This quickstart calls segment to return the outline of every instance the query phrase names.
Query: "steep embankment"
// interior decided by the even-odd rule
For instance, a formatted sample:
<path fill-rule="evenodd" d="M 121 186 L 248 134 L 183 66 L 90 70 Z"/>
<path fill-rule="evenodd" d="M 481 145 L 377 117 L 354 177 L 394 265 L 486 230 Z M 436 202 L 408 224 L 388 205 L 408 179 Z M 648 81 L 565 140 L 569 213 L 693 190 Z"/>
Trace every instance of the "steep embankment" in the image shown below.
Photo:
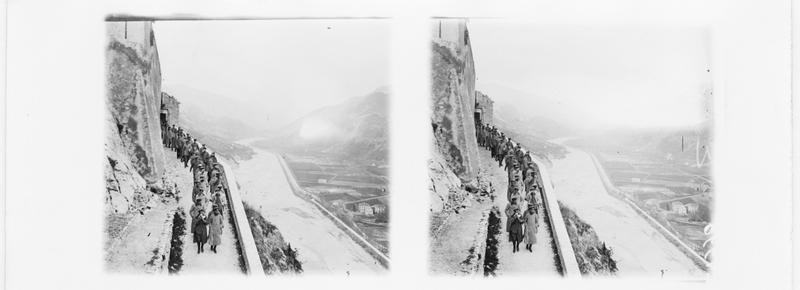
<path fill-rule="evenodd" d="M 105 50 L 107 79 L 106 129 L 105 154 L 107 158 L 105 166 L 106 196 L 106 228 L 107 238 L 105 246 L 107 266 L 109 270 L 128 272 L 159 271 L 166 262 L 169 239 L 168 217 L 174 208 L 174 199 L 167 197 L 160 182 L 165 170 L 165 152 L 161 138 L 160 121 L 161 74 L 158 53 L 148 24 L 138 23 L 130 26 L 143 28 L 138 32 L 147 31 L 149 42 L 136 42 L 111 34 Z"/>
<path fill-rule="evenodd" d="M 471 49 L 467 42 L 453 43 L 445 40 L 432 43 L 432 110 L 431 121 L 432 129 L 430 137 L 433 141 L 428 169 L 430 181 L 429 188 L 431 204 L 431 251 L 430 256 L 431 272 L 441 274 L 478 274 L 483 272 L 484 256 L 486 242 L 488 214 L 491 204 L 489 196 L 493 194 L 492 190 L 481 169 L 475 132 L 475 75 Z M 467 35 L 465 30 L 458 35 Z"/>
<path fill-rule="evenodd" d="M 430 182 L 429 187 L 430 192 L 435 193 L 431 195 L 430 208 L 433 213 L 450 211 L 455 207 L 460 205 L 467 196 L 467 192 L 462 189 L 462 183 L 458 176 L 454 174 L 447 164 L 442 155 L 438 153 L 434 153 L 431 159 L 428 161 Z"/>
<path fill-rule="evenodd" d="M 457 48 L 451 47 L 446 42 L 438 43 L 433 43 L 432 94 L 433 113 L 431 119 L 434 135 L 434 141 L 437 153 L 441 154 L 448 166 L 457 175 L 463 179 L 471 179 L 476 176 L 478 163 L 478 152 L 473 112 L 475 103 L 475 93 L 474 86 L 475 76 L 471 50 L 469 46 Z"/>
<path fill-rule="evenodd" d="M 445 41 L 432 43 L 432 95 L 433 113 L 431 117 L 433 146 L 429 169 L 431 201 L 431 210 L 435 215 L 460 206 L 468 197 L 468 193 L 464 191 L 462 182 L 470 183 L 474 181 L 479 171 L 478 147 L 475 132 L 474 116 L 475 96 L 474 84 L 475 76 L 471 49 L 467 46 L 457 46 Z"/>
<path fill-rule="evenodd" d="M 154 183 L 164 170 L 164 152 L 159 125 L 160 101 L 160 86 L 161 78 L 157 51 L 155 46 L 145 46 L 112 37 L 106 49 L 107 68 L 107 103 L 105 152 L 108 159 L 106 166 L 107 188 L 107 204 L 114 213 L 124 213 L 141 205 L 139 198 L 147 199 L 147 195 L 136 195 L 143 193 L 148 183 Z"/>

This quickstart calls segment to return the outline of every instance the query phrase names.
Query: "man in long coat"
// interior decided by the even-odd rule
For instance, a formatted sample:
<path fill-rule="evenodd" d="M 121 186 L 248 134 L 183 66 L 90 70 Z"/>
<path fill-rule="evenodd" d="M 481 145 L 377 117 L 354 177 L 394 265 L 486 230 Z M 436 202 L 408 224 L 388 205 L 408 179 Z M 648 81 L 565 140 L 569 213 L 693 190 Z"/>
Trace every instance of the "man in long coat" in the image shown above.
<path fill-rule="evenodd" d="M 529 204 L 527 209 L 523 215 L 524 227 L 525 225 L 524 234 L 524 241 L 526 245 L 526 249 L 532 252 L 532 245 L 536 243 L 536 235 L 538 231 L 538 216 L 535 204 Z"/>
<path fill-rule="evenodd" d="M 224 220 L 219 208 L 215 205 L 213 208 L 212 213 L 208 216 L 207 221 L 209 225 L 209 238 L 208 242 L 211 247 L 212 252 L 217 253 L 217 246 L 221 244 L 221 237 L 224 226 L 223 220 Z"/>

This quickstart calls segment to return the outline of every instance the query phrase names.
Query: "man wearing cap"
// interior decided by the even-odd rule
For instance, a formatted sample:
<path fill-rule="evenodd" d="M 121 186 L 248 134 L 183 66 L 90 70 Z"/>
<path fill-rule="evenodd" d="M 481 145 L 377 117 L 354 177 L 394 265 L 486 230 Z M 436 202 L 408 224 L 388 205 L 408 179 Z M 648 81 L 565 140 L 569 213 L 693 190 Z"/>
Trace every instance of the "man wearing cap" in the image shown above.
<path fill-rule="evenodd" d="M 192 206 L 190 210 L 190 215 L 194 220 L 199 212 L 199 211 L 203 209 L 202 200 L 202 199 L 198 197 L 199 198 L 195 198 L 195 202 Z"/>
<path fill-rule="evenodd" d="M 526 152 L 526 153 L 523 154 L 522 159 L 522 164 L 523 176 L 527 177 L 526 178 L 525 180 L 527 183 L 528 172 L 529 174 L 533 165 L 533 162 L 532 158 L 530 154 Z M 532 176 L 532 175 L 533 174 L 529 175 Z"/>
<path fill-rule="evenodd" d="M 224 201 L 222 197 L 223 193 L 224 193 L 223 188 L 221 185 L 217 187 L 215 191 L 213 200 L 214 204 L 220 211 L 224 213 Z"/>
<path fill-rule="evenodd" d="M 509 172 L 511 171 L 509 170 L 515 166 L 518 166 L 518 163 L 516 158 L 514 154 L 513 155 L 511 151 L 509 151 L 504 158 L 505 168 L 506 171 Z"/>
<path fill-rule="evenodd" d="M 510 226 L 512 221 L 514 217 L 513 216 L 515 212 L 520 210 L 520 207 L 516 198 L 512 198 L 505 208 L 506 220 L 506 231 L 510 233 Z M 509 241 L 511 241 L 511 237 L 509 235 Z"/>
<path fill-rule="evenodd" d="M 535 191 L 536 187 L 535 183 L 535 179 L 532 175 L 532 171 L 527 171 L 525 180 L 524 180 L 526 195 L 526 200 L 530 203 L 535 203 L 535 196 L 536 192 Z"/>
<path fill-rule="evenodd" d="M 191 138 L 188 134 L 187 135 L 184 141 L 184 145 L 182 159 L 183 162 L 185 167 L 188 167 L 188 162 L 193 153 L 192 151 Z"/>
<path fill-rule="evenodd" d="M 516 157 L 518 161 L 522 161 L 524 156 L 523 157 L 524 153 L 523 150 L 520 144 L 518 143 L 517 143 L 515 151 L 515 157 Z"/>
<path fill-rule="evenodd" d="M 530 252 L 532 252 L 532 247 L 536 242 L 536 235 L 538 231 L 538 216 L 537 209 L 535 205 L 529 202 L 528 208 L 523 215 L 524 227 L 524 241 L 526 245 L 526 249 Z"/>
<path fill-rule="evenodd" d="M 179 127 L 177 136 L 175 137 L 176 147 L 176 155 L 182 162 L 182 158 L 184 147 L 184 136 L 182 128 L 180 128 Z"/>

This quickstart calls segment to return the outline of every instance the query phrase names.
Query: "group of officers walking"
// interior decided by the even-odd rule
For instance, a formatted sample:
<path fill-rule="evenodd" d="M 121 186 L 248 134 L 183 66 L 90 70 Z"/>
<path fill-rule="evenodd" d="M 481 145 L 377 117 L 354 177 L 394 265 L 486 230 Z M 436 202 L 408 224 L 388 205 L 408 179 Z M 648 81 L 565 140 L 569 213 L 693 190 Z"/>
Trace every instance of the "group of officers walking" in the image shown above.
<path fill-rule="evenodd" d="M 205 145 L 200 145 L 196 139 L 182 129 L 174 125 L 162 124 L 162 137 L 166 147 L 175 151 L 177 157 L 192 174 L 194 183 L 192 193 L 193 204 L 190 210 L 191 222 L 191 230 L 194 242 L 197 246 L 198 254 L 204 252 L 204 247 L 207 242 L 212 252 L 217 254 L 217 246 L 221 244 L 221 237 L 224 226 L 225 200 L 222 196 L 227 196 L 228 184 L 223 180 L 224 170 L 222 166 L 218 161 L 215 153 L 209 151 Z"/>
<path fill-rule="evenodd" d="M 506 230 L 513 247 L 513 252 L 518 252 L 520 243 L 525 242 L 527 251 L 533 252 L 532 247 L 536 242 L 536 234 L 538 230 L 541 187 L 541 182 L 538 168 L 530 153 L 525 150 L 496 128 L 487 124 L 477 124 L 476 133 L 479 145 L 489 150 L 493 159 L 497 161 L 499 165 L 504 168 L 508 175 L 508 186 L 507 197 L 508 203 L 505 209 L 506 223 Z"/>

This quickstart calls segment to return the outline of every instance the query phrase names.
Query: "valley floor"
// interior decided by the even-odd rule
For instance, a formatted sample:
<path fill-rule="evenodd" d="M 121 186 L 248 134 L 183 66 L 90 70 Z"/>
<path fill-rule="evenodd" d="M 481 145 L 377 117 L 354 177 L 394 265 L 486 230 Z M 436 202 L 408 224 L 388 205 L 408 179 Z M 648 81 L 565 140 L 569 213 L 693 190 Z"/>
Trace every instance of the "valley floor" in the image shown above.
<path fill-rule="evenodd" d="M 305 273 L 323 273 L 349 275 L 351 273 L 377 273 L 387 271 L 382 265 L 315 206 L 294 194 L 275 154 L 253 147 L 256 153 L 251 159 L 240 161 L 234 170 L 239 182 L 243 201 L 259 211 L 264 217 L 279 229 L 285 241 L 298 251 L 298 258 L 301 262 Z M 250 146 L 249 140 L 242 140 L 239 144 Z"/>
<path fill-rule="evenodd" d="M 611 248 L 619 270 L 618 276 L 661 276 L 663 271 L 665 277 L 687 278 L 703 276 L 707 273 L 700 268 L 626 203 L 608 194 L 604 186 L 599 172 L 588 153 L 568 146 L 568 152 L 565 158 L 552 160 L 553 164 L 550 174 L 559 201 L 576 212 L 578 216 L 594 228 L 600 240 Z"/>

